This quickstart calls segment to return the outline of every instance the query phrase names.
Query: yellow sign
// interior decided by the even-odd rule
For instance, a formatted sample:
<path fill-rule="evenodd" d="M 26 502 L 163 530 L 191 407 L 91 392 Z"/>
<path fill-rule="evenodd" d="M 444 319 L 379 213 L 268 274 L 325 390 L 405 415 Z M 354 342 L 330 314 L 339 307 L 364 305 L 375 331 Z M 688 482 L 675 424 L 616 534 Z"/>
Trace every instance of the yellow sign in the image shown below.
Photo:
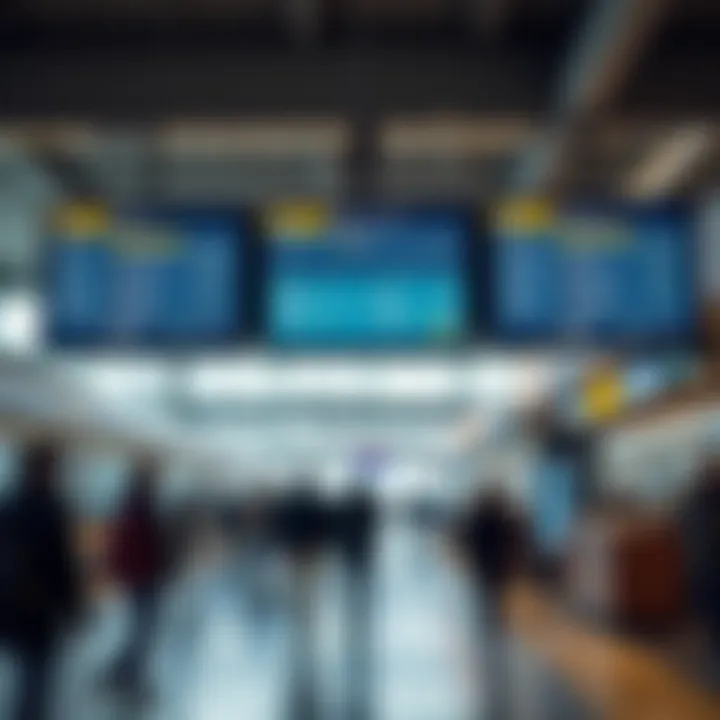
<path fill-rule="evenodd" d="M 331 223 L 331 214 L 327 205 L 320 202 L 306 202 L 304 203 L 287 203 L 274 206 L 266 213 L 266 226 L 271 235 L 303 240 L 311 239 L 326 231 Z"/>
<path fill-rule="evenodd" d="M 526 198 L 510 200 L 502 203 L 497 213 L 496 221 L 499 230 L 509 233 L 537 233 L 551 229 L 556 224 L 557 212 L 555 204 L 547 200 Z"/>
<path fill-rule="evenodd" d="M 613 418 L 622 411 L 625 399 L 624 385 L 622 375 L 618 370 L 608 367 L 604 367 L 591 373 L 584 385 L 583 398 L 583 413 L 591 421 L 604 421 Z"/>
<path fill-rule="evenodd" d="M 55 232 L 62 233 L 67 241 L 85 241 L 93 239 L 99 235 L 108 231 L 110 223 L 110 217 L 107 207 L 100 203 L 91 203 L 71 203 L 63 206 L 56 211 L 53 217 L 52 226 Z"/>

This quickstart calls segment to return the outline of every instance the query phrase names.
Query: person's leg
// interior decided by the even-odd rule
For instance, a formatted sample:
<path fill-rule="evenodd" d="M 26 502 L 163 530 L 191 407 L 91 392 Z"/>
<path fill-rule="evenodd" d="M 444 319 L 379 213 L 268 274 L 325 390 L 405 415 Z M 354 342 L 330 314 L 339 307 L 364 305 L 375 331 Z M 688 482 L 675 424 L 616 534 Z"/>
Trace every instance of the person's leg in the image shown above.
<path fill-rule="evenodd" d="M 128 594 L 127 607 L 127 621 L 125 633 L 119 652 L 109 671 L 108 682 L 113 686 L 124 686 L 130 683 L 132 679 L 135 651 L 138 633 L 138 612 L 137 593 L 136 589 L 131 589 Z"/>
<path fill-rule="evenodd" d="M 488 720 L 496 720 L 505 716 L 506 704 L 508 697 L 508 686 L 509 682 L 507 656 L 507 639 L 503 620 L 502 599 L 502 592 L 500 588 L 492 584 L 486 584 L 483 595 L 482 622 L 482 643 L 484 648 L 483 659 L 483 666 L 485 678 L 485 686 L 487 694 Z"/>
<path fill-rule="evenodd" d="M 293 573 L 292 636 L 291 643 L 292 661 L 289 717 L 293 720 L 314 720 L 318 713 L 316 691 L 316 676 L 312 614 L 313 604 L 313 595 L 316 583 L 316 558 L 305 555 L 293 557 Z"/>
<path fill-rule="evenodd" d="M 53 654 L 52 645 L 50 642 L 21 648 L 18 653 L 20 675 L 14 720 L 45 720 L 48 716 L 50 709 L 51 671 Z"/>
<path fill-rule="evenodd" d="M 348 719 L 353 720 L 368 720 L 371 716 L 371 699 L 372 695 L 371 680 L 371 616 L 370 599 L 371 595 L 369 559 L 362 552 L 359 557 L 349 558 L 347 580 L 348 601 L 347 606 L 348 615 L 347 632 L 347 679 L 346 684 L 348 707 Z"/>
<path fill-rule="evenodd" d="M 153 628 L 153 612 L 149 592 L 144 588 L 135 588 L 131 590 L 129 600 L 127 633 L 124 646 L 119 655 L 111 671 L 110 682 L 123 688 L 134 688 L 141 683 L 143 672 L 144 656 L 151 639 Z"/>
<path fill-rule="evenodd" d="M 140 590 L 136 593 L 134 601 L 135 609 L 135 631 L 131 659 L 131 675 L 133 684 L 138 688 L 146 687 L 148 683 L 150 653 L 156 638 L 158 614 L 158 591 L 154 588 L 148 587 Z"/>
<path fill-rule="evenodd" d="M 708 649 L 709 681 L 712 688 L 715 692 L 720 692 L 720 597 L 719 595 L 708 622 Z"/>

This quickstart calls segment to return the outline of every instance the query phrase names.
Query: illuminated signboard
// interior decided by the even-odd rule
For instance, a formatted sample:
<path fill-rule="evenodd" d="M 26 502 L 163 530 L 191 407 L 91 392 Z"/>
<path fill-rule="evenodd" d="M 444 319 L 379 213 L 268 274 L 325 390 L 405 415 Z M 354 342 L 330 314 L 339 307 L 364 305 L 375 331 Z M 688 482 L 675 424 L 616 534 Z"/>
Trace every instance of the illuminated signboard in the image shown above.
<path fill-rule="evenodd" d="M 466 329 L 466 293 L 462 269 L 467 238 L 467 223 L 464 216 L 450 211 L 408 210 L 347 211 L 336 213 L 321 205 L 295 205 L 272 208 L 266 219 L 269 248 L 269 271 L 268 334 L 271 341 L 282 346 L 363 347 L 451 346 L 462 340 Z"/>
<path fill-rule="evenodd" d="M 105 207 L 85 205 L 63 208 L 53 225 L 48 261 L 48 334 L 51 342 L 61 346 L 102 346 L 199 345 L 228 342 L 243 332 L 244 312 L 240 291 L 244 244 L 243 224 L 235 217 L 196 212 L 165 212 L 112 215 Z"/>
<path fill-rule="evenodd" d="M 681 342 L 693 336 L 696 320 L 694 250 L 694 237 L 691 214 L 679 206 L 639 207 L 590 204 L 559 207 L 547 202 L 534 200 L 507 203 L 501 210 L 494 228 L 496 329 L 501 338 L 553 341 L 576 340 L 609 345 L 618 342 Z"/>

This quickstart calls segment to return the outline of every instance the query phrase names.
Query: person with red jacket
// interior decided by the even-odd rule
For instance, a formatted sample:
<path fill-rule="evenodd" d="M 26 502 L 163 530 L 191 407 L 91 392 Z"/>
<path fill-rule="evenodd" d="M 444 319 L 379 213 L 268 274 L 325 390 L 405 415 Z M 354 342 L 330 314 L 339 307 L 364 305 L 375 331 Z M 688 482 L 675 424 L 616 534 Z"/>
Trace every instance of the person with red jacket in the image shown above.
<path fill-rule="evenodd" d="M 150 467 L 142 465 L 137 467 L 132 478 L 125 504 L 118 519 L 110 549 L 110 568 L 114 577 L 126 590 L 129 597 L 131 617 L 126 645 L 111 673 L 111 683 L 118 689 L 144 695 L 147 688 L 147 662 L 158 620 L 159 596 L 165 569 L 165 550 L 162 526 L 154 495 L 155 485 L 154 475 Z"/>

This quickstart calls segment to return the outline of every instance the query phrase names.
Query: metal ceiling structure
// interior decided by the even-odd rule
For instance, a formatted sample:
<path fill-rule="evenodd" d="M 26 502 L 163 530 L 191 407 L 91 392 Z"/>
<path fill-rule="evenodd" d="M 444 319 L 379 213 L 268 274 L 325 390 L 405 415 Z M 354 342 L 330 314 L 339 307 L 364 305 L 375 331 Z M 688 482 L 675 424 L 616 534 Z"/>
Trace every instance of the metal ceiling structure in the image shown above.
<path fill-rule="evenodd" d="M 175 4 L 160 0 L 13 0 L 0 9 L 0 124 L 61 180 L 68 193 L 105 195 L 126 199 L 138 194 L 173 200 L 257 201 L 285 195 L 379 195 L 392 198 L 444 198 L 475 200 L 518 190 L 617 193 L 676 133 L 701 132 L 706 141 L 692 168 L 676 172 L 664 192 L 694 192 L 715 183 L 720 166 L 716 137 L 720 114 L 720 86 L 712 80 L 720 69 L 720 6 L 712 0 L 186 0 Z M 181 126 L 186 149 L 167 142 Z M 226 141 L 210 149 L 202 143 L 225 133 Z M 81 128 L 91 128 L 92 143 L 83 142 Z"/>

